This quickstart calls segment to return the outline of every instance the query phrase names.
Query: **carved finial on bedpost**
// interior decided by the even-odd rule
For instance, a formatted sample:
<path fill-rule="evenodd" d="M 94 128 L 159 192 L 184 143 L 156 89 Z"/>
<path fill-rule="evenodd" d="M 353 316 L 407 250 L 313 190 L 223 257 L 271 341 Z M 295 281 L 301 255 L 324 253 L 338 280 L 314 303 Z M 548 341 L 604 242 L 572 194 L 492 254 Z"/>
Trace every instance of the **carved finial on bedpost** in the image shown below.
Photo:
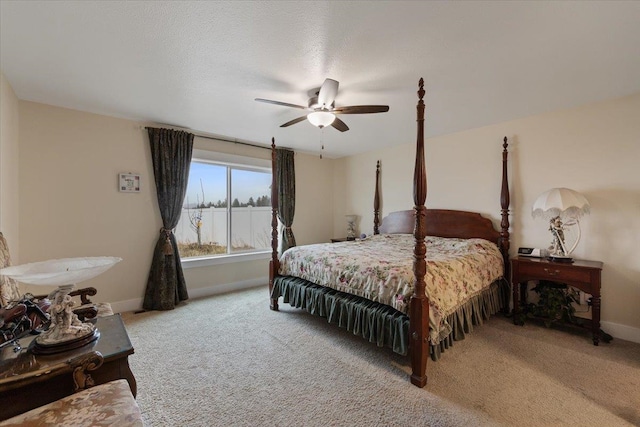
<path fill-rule="evenodd" d="M 423 100 L 425 93 L 424 86 L 424 82 L 423 78 L 420 78 L 419 83 L 419 88 L 418 92 L 419 100 L 419 105 L 424 105 L 424 101 Z M 422 119 L 424 119 L 424 112 L 422 115 Z"/>
<path fill-rule="evenodd" d="M 278 273 L 279 268 L 278 249 L 278 220 L 277 216 L 278 212 L 277 170 L 276 169 L 277 164 L 276 159 L 276 153 L 275 138 L 272 137 L 271 153 L 272 167 L 271 201 L 272 213 L 272 219 L 271 223 L 272 229 L 271 237 L 272 255 L 269 266 L 269 294 L 271 298 L 274 280 Z M 276 311 L 278 310 L 278 299 L 270 298 L 270 308 Z"/>
<path fill-rule="evenodd" d="M 374 226 L 373 230 L 375 236 L 379 234 L 379 221 L 380 207 L 379 183 L 380 167 L 380 160 L 378 160 L 376 167 L 375 189 L 374 202 Z"/>
<path fill-rule="evenodd" d="M 429 302 L 426 296 L 426 287 L 425 278 L 427 266 L 426 261 L 426 209 L 425 205 L 427 190 L 426 170 L 424 154 L 424 115 L 425 107 L 423 99 L 425 94 L 424 87 L 424 81 L 421 77 L 419 83 L 417 113 L 417 133 L 416 154 L 414 174 L 414 199 L 415 221 L 414 236 L 415 240 L 413 269 L 415 278 L 414 285 L 414 293 L 411 300 L 410 311 L 410 340 L 412 372 L 411 383 L 419 387 L 424 387 L 427 382 L 426 370 L 427 358 L 429 354 Z"/>

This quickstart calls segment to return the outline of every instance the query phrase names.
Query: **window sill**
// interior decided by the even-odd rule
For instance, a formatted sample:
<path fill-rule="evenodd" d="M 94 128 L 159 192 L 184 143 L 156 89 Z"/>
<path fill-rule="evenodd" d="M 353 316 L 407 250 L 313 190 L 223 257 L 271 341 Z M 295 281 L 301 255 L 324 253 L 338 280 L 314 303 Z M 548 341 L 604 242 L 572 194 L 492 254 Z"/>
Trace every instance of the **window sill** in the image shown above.
<path fill-rule="evenodd" d="M 268 260 L 271 256 L 271 251 L 261 251 L 259 252 L 243 253 L 217 256 L 213 257 L 203 257 L 182 259 L 181 264 L 183 269 L 187 269 L 201 267 L 234 263 L 258 260 Z"/>

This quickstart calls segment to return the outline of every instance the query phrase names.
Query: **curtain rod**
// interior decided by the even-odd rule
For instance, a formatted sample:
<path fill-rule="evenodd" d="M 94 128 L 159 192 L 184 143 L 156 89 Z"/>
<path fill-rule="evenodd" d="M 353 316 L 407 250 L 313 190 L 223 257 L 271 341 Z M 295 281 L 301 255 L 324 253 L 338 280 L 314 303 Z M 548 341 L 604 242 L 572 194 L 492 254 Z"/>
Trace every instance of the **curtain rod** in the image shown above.
<path fill-rule="evenodd" d="M 185 131 L 193 134 L 198 137 L 208 139 L 221 141 L 248 146 L 264 149 L 271 150 L 271 146 L 265 146 L 234 140 L 229 139 L 222 137 L 216 137 L 203 135 L 198 133 L 187 130 Z M 148 130 L 153 127 L 147 126 L 143 128 Z"/>

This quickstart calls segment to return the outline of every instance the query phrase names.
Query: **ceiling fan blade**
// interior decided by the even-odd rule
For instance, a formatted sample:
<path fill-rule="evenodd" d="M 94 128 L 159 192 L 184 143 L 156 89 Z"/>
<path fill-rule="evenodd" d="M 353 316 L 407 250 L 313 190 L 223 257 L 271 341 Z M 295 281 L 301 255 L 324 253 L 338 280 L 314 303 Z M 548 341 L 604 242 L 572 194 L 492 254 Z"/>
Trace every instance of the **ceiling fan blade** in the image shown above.
<path fill-rule="evenodd" d="M 255 101 L 273 104 L 283 106 L 301 109 L 308 110 L 308 107 L 301 106 L 293 104 L 278 101 L 270 100 L 259 98 L 255 98 Z"/>
<path fill-rule="evenodd" d="M 362 105 L 360 106 L 347 106 L 335 108 L 331 112 L 335 114 L 357 114 L 380 113 L 389 111 L 389 106 L 381 105 Z"/>
<path fill-rule="evenodd" d="M 280 127 L 287 127 L 305 120 L 306 118 L 307 120 L 307 116 L 305 115 L 292 120 L 288 122 L 281 125 Z"/>
<path fill-rule="evenodd" d="M 334 102 L 337 95 L 338 90 L 339 82 L 335 80 L 327 78 L 322 85 L 319 91 L 318 96 L 318 103 L 321 108 L 324 107 L 329 108 Z"/>
<path fill-rule="evenodd" d="M 350 129 L 349 128 L 343 121 L 336 117 L 331 125 L 333 127 L 338 130 L 342 132 L 348 131 Z"/>

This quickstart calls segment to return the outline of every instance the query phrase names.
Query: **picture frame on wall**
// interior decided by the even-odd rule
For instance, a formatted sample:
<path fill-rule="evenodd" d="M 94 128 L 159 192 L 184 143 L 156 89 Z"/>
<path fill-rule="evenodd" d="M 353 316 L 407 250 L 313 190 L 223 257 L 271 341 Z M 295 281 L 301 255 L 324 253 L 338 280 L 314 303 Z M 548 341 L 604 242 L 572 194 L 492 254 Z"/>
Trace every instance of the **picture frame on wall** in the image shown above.
<path fill-rule="evenodd" d="M 140 174 L 132 173 L 119 173 L 119 191 L 122 192 L 135 193 L 140 192 Z"/>

